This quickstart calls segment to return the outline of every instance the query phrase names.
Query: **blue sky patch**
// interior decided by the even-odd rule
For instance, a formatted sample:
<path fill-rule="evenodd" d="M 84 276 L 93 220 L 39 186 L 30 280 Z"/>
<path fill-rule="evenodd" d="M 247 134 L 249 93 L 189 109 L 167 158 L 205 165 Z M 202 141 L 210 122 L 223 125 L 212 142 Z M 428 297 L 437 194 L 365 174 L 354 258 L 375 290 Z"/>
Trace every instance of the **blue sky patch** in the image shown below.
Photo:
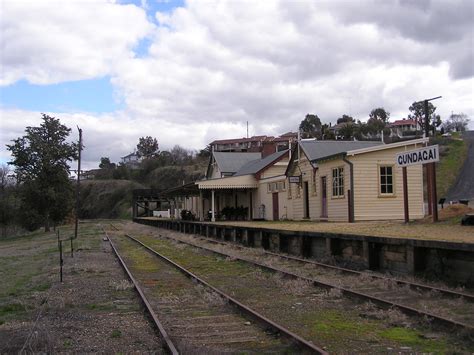
<path fill-rule="evenodd" d="M 102 77 L 104 78 L 77 81 L 48 85 L 39 85 L 31 84 L 24 80 L 19 81 L 12 85 L 0 88 L 0 106 L 7 108 L 11 108 L 44 112 L 89 112 L 100 113 L 111 112 L 123 108 L 123 102 L 119 101 L 114 93 L 114 89 L 110 81 L 110 77 Z"/>

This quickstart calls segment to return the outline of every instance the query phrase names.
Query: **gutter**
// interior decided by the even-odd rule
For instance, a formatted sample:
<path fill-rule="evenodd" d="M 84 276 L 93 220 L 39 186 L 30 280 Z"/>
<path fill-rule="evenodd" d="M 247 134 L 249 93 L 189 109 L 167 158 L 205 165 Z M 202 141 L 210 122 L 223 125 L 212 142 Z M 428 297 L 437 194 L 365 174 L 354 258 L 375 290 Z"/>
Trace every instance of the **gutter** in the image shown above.
<path fill-rule="evenodd" d="M 343 161 L 349 165 L 350 169 L 350 197 L 349 195 L 350 201 L 350 209 L 351 209 L 349 217 L 349 223 L 353 223 L 354 221 L 354 172 L 353 163 L 346 158 L 346 154 L 344 154 L 342 158 Z"/>

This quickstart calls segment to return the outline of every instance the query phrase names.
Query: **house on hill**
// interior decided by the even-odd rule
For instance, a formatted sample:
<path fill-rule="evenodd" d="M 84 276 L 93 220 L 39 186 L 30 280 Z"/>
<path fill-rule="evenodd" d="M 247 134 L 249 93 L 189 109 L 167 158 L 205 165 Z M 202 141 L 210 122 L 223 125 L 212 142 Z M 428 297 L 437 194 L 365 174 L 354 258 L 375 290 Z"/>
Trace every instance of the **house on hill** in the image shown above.
<path fill-rule="evenodd" d="M 399 137 L 399 138 L 416 136 L 416 131 L 422 132 L 422 128 L 420 124 L 416 121 L 412 119 L 408 119 L 404 119 L 395 121 L 387 125 L 390 130 L 390 136 L 393 137 Z"/>
<path fill-rule="evenodd" d="M 123 157 L 121 157 L 121 163 L 131 169 L 138 169 L 142 160 L 142 158 L 135 152 L 133 152 Z"/>

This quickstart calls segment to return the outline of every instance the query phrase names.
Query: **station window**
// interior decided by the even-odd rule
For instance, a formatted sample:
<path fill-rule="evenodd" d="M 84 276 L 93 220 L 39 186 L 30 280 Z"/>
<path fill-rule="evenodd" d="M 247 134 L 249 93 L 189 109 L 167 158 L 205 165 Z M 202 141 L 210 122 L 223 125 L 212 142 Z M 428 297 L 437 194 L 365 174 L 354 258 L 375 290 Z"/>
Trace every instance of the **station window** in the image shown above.
<path fill-rule="evenodd" d="M 332 171 L 332 193 L 333 197 L 343 197 L 344 195 L 344 168 L 342 167 L 337 167 L 339 168 L 334 168 Z"/>
<path fill-rule="evenodd" d="M 393 166 L 380 166 L 379 168 L 380 184 L 380 194 L 383 195 L 391 195 L 394 193 L 393 174 Z"/>

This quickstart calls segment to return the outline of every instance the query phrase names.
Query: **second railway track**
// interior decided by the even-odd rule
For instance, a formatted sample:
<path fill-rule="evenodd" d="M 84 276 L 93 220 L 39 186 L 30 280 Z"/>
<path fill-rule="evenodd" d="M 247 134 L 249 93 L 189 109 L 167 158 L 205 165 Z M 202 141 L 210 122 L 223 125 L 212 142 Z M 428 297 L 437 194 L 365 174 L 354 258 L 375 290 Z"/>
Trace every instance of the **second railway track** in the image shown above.
<path fill-rule="evenodd" d="M 325 351 L 284 329 L 276 323 L 265 319 L 248 309 L 241 309 L 245 305 L 239 305 L 239 311 L 228 305 L 228 297 L 194 276 L 184 275 L 185 269 L 163 257 L 158 253 L 132 237 L 120 236 L 108 237 L 117 253 L 125 264 L 142 290 L 145 301 L 160 320 L 160 332 L 166 329 L 165 334 L 172 342 L 171 348 L 175 347 L 178 353 L 235 353 L 239 352 L 252 353 L 316 353 L 325 354 Z M 245 317 L 241 312 L 245 310 Z"/>

